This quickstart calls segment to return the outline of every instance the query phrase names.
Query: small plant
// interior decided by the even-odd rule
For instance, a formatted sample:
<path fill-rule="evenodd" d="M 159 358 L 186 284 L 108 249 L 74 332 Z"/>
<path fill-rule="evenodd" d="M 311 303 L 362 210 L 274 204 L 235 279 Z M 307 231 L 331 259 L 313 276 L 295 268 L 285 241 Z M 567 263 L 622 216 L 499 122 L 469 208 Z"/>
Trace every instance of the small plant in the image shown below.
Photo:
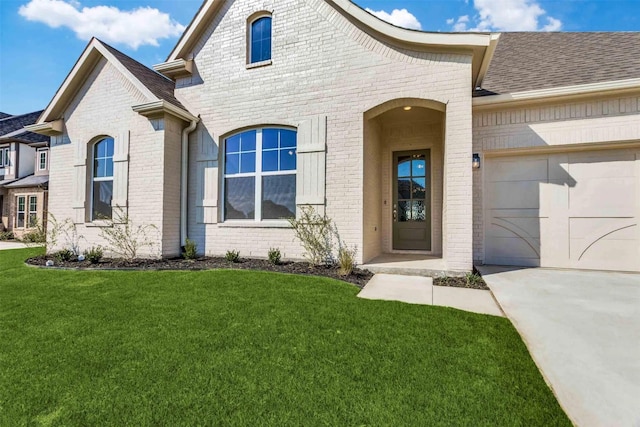
<path fill-rule="evenodd" d="M 102 248 L 99 246 L 95 247 L 91 247 L 91 248 L 84 251 L 84 255 L 86 260 L 90 262 L 92 264 L 96 264 L 100 262 L 103 257 L 104 253 Z"/>
<path fill-rule="evenodd" d="M 240 261 L 240 252 L 237 250 L 228 250 L 225 255 L 225 259 L 230 262 L 237 263 Z"/>
<path fill-rule="evenodd" d="M 77 226 L 70 217 L 62 221 L 58 221 L 56 217 L 49 212 L 46 230 L 46 246 L 47 250 L 56 247 L 61 237 L 64 241 L 64 246 L 69 248 L 74 254 L 76 256 L 80 255 L 80 241 L 85 240 L 84 236 L 78 233 Z"/>
<path fill-rule="evenodd" d="M 334 261 L 332 256 L 334 240 L 334 230 L 331 219 L 325 215 L 318 214 L 312 206 L 302 206 L 300 210 L 299 218 L 289 218 L 288 220 L 293 229 L 295 237 L 299 239 L 305 251 L 304 256 L 312 265 L 330 264 Z"/>
<path fill-rule="evenodd" d="M 351 274 L 356 266 L 355 257 L 357 253 L 357 247 L 350 248 L 343 243 L 341 243 L 338 252 L 337 261 L 339 268 L 338 274 L 342 276 L 347 276 Z"/>
<path fill-rule="evenodd" d="M 183 258 L 188 260 L 192 260 L 197 258 L 197 246 L 196 242 L 192 240 L 187 238 L 185 242 L 183 254 Z"/>
<path fill-rule="evenodd" d="M 277 248 L 270 248 L 268 252 L 268 258 L 271 263 L 275 265 L 279 265 L 281 262 L 281 253 L 279 249 Z"/>
<path fill-rule="evenodd" d="M 133 225 L 129 217 L 119 205 L 114 211 L 114 219 L 107 221 L 109 226 L 101 229 L 100 236 L 108 242 L 110 250 L 125 259 L 130 261 L 136 258 L 141 248 L 148 247 L 154 247 L 155 241 L 149 236 L 152 231 L 157 231 L 157 227 L 153 224 Z"/>
<path fill-rule="evenodd" d="M 0 241 L 13 240 L 14 238 L 14 236 L 12 232 L 10 231 L 0 231 Z"/>
<path fill-rule="evenodd" d="M 468 286 L 475 286 L 479 284 L 482 280 L 481 276 L 478 274 L 474 272 L 469 272 L 465 274 L 465 279 L 466 281 Z"/>
<path fill-rule="evenodd" d="M 74 256 L 74 254 L 71 250 L 67 249 L 63 249 L 59 251 L 54 253 L 53 256 L 57 263 L 67 262 L 72 260 Z"/>

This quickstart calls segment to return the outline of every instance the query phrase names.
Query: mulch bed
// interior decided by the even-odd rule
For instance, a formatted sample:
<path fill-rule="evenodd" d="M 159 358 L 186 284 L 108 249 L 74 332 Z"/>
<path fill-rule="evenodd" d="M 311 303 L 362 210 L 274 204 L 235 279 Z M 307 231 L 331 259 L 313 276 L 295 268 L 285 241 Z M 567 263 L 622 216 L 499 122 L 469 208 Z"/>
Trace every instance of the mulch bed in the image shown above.
<path fill-rule="evenodd" d="M 87 261 L 76 261 L 56 262 L 53 268 L 99 270 L 200 270 L 223 269 L 257 270 L 286 273 L 328 277 L 350 283 L 362 288 L 371 278 L 374 274 L 367 270 L 355 269 L 349 276 L 342 276 L 338 274 L 338 268 L 334 266 L 314 266 L 306 262 L 298 262 L 284 261 L 276 266 L 267 260 L 246 258 L 234 263 L 220 257 L 204 257 L 192 260 L 186 260 L 181 258 L 167 259 L 138 259 L 130 261 L 119 259 L 109 259 L 105 258 L 95 265 Z M 45 267 L 45 262 L 53 257 L 42 255 L 28 259 L 26 263 L 34 266 Z"/>
<path fill-rule="evenodd" d="M 489 289 L 485 282 L 479 274 L 476 272 L 474 276 L 458 277 L 438 277 L 433 279 L 433 284 L 437 286 L 441 286 L 456 287 L 474 289 L 485 290 L 489 290 Z"/>

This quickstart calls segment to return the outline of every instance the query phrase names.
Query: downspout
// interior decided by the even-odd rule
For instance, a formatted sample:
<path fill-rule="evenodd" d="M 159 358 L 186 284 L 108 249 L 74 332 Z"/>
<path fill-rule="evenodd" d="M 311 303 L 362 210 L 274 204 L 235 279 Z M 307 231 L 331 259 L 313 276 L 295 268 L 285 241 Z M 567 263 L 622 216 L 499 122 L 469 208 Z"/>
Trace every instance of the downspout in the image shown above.
<path fill-rule="evenodd" d="M 189 134 L 193 132 L 200 120 L 200 115 L 198 118 L 191 121 L 190 125 L 182 131 L 181 160 L 181 175 L 180 198 L 180 236 L 181 246 L 184 247 L 186 243 L 187 235 L 187 215 L 188 193 L 188 166 L 189 160 L 188 156 L 189 146 Z"/>

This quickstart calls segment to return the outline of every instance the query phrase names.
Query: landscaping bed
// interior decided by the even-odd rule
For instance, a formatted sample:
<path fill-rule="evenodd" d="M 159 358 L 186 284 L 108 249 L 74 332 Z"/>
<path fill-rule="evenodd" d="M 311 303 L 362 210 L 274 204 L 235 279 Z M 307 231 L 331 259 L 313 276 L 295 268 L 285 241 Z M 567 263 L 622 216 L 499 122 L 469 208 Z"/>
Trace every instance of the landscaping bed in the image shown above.
<path fill-rule="evenodd" d="M 79 261 L 75 260 L 65 261 L 56 260 L 53 268 L 109 270 L 201 270 L 224 269 L 256 270 L 327 277 L 344 281 L 355 285 L 361 288 L 370 280 L 373 275 L 369 270 L 356 269 L 349 275 L 340 275 L 338 266 L 314 266 L 306 262 L 283 261 L 278 264 L 274 264 L 267 260 L 261 259 L 242 258 L 237 262 L 231 262 L 222 257 L 203 257 L 191 260 L 186 260 L 182 258 L 162 259 L 137 259 L 129 261 L 121 259 L 109 259 L 105 258 L 94 264 L 87 261 Z M 36 266 L 45 267 L 48 260 L 52 260 L 53 256 L 41 255 L 27 259 L 27 264 Z"/>
<path fill-rule="evenodd" d="M 441 277 L 437 277 L 433 279 L 433 284 L 437 286 L 456 287 L 473 289 L 486 290 L 490 290 L 480 275 L 475 269 L 472 274 L 468 274 L 462 277 L 451 277 L 447 276 Z"/>

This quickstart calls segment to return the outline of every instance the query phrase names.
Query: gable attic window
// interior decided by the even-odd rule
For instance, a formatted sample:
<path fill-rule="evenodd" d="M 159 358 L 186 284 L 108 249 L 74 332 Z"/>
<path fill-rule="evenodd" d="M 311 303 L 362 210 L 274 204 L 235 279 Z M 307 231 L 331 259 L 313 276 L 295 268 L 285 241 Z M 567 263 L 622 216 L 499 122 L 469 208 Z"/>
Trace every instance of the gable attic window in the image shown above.
<path fill-rule="evenodd" d="M 10 165 L 10 148 L 8 147 L 0 147 L 0 167 L 9 167 Z"/>
<path fill-rule="evenodd" d="M 275 220 L 295 217 L 296 205 L 296 160 L 297 132 L 291 129 L 281 128 L 259 128 L 242 132 L 226 138 L 225 143 L 223 194 L 225 220 Z"/>
<path fill-rule="evenodd" d="M 97 220 L 112 219 L 113 180 L 113 170 L 114 164 L 113 160 L 114 152 L 114 139 L 109 136 L 98 141 L 93 145 L 92 156 L 92 161 L 91 204 L 91 216 L 92 220 Z"/>
<path fill-rule="evenodd" d="M 260 12 L 248 20 L 248 64 L 266 65 L 270 62 L 272 54 L 272 16 L 267 12 Z"/>
<path fill-rule="evenodd" d="M 39 149 L 38 152 L 38 159 L 37 157 L 38 163 L 38 171 L 43 171 L 47 169 L 47 165 L 48 149 Z"/>

